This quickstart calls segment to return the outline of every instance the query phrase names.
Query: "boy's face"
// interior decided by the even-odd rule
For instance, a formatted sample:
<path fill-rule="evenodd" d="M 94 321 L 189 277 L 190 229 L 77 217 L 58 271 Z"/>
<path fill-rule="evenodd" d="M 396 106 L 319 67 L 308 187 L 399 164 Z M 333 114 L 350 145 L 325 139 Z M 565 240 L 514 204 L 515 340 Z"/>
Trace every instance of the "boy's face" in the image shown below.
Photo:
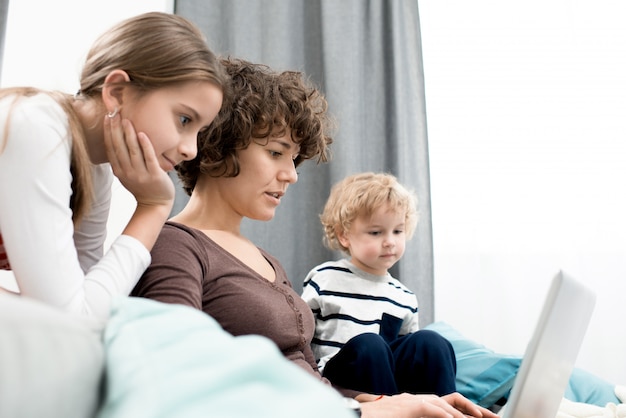
<path fill-rule="evenodd" d="M 371 217 L 358 216 L 352 224 L 350 230 L 338 235 L 340 242 L 349 249 L 352 263 L 363 271 L 376 275 L 385 275 L 389 269 L 401 258 L 405 250 L 406 239 L 405 224 L 405 213 L 399 213 L 384 205 L 373 212 Z"/>

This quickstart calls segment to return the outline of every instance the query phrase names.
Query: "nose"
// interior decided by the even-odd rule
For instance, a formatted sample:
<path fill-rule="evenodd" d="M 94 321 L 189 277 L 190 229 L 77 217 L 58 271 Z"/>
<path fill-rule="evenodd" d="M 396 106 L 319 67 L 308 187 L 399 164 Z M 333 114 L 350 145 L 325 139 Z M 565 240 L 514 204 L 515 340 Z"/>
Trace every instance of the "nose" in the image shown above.
<path fill-rule="evenodd" d="M 298 174 L 295 167 L 294 162 L 290 159 L 280 171 L 278 176 L 279 180 L 284 181 L 291 184 L 296 183 L 298 179 Z"/>
<path fill-rule="evenodd" d="M 383 245 L 386 247 L 391 247 L 395 246 L 395 242 L 394 238 L 392 234 L 386 234 L 383 241 Z"/>
<path fill-rule="evenodd" d="M 197 153 L 197 149 L 198 137 L 197 132 L 195 135 L 189 134 L 191 135 L 185 135 L 182 139 L 179 145 L 178 150 L 179 154 L 182 156 L 183 160 L 187 161 L 191 160 L 196 157 Z"/>

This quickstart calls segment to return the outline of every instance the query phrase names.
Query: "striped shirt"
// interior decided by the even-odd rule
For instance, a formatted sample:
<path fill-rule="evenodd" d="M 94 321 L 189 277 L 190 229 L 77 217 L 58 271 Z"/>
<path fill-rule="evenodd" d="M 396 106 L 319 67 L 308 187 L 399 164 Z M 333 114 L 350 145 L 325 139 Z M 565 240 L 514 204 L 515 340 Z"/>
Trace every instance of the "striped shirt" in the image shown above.
<path fill-rule="evenodd" d="M 363 333 L 375 333 L 380 335 L 389 343 L 398 337 L 418 330 L 418 303 L 415 294 L 399 281 L 390 275 L 378 276 L 367 273 L 357 268 L 347 259 L 322 263 L 310 271 L 304 280 L 302 297 L 308 304 L 316 319 L 315 334 L 311 344 L 320 369 L 352 338 Z"/>

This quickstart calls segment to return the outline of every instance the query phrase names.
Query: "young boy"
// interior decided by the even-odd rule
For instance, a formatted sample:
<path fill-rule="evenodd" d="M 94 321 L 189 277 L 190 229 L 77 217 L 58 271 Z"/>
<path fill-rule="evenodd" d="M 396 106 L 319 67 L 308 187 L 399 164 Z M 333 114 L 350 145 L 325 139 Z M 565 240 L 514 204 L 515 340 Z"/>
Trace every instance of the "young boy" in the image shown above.
<path fill-rule="evenodd" d="M 403 392 L 445 394 L 455 392 L 456 360 L 452 346 L 448 341 L 433 331 L 419 330 L 418 319 L 418 303 L 415 294 L 387 272 L 403 255 L 407 239 L 411 238 L 417 223 L 417 198 L 390 174 L 369 172 L 349 176 L 334 186 L 321 216 L 325 234 L 324 243 L 331 249 L 344 251 L 350 258 L 326 262 L 312 269 L 305 278 L 302 297 L 308 304 L 316 317 L 316 326 L 312 346 L 322 374 L 338 386 L 372 393 L 395 394 Z"/>

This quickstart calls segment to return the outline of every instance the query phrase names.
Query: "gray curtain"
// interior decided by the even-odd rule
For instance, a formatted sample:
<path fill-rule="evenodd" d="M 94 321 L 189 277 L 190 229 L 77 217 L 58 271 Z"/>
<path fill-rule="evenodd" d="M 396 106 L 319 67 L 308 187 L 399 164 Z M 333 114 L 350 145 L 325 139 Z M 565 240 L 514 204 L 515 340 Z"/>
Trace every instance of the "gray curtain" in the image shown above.
<path fill-rule="evenodd" d="M 333 157 L 330 163 L 318 165 L 310 161 L 301 166 L 298 184 L 292 185 L 272 222 L 244 222 L 245 233 L 255 242 L 281 260 L 296 290 L 300 292 L 305 274 L 318 263 L 343 256 L 323 248 L 319 216 L 332 184 L 347 175 L 363 171 L 384 171 L 392 173 L 418 193 L 420 208 L 420 219 L 415 236 L 408 244 L 406 254 L 392 273 L 418 294 L 422 326 L 433 321 L 433 260 L 428 153 L 420 31 L 417 0 L 176 0 L 175 12 L 192 20 L 203 30 L 215 52 L 223 56 L 230 55 L 269 65 L 278 70 L 293 69 L 303 71 L 324 91 L 338 127 L 332 149 Z M 174 211 L 179 210 L 187 199 L 181 192 Z"/>
<path fill-rule="evenodd" d="M 3 58 L 5 39 L 6 33 L 7 19 L 9 3 L 9 0 L 0 0 L 0 77 L 1 73 L 3 64 Z"/>

